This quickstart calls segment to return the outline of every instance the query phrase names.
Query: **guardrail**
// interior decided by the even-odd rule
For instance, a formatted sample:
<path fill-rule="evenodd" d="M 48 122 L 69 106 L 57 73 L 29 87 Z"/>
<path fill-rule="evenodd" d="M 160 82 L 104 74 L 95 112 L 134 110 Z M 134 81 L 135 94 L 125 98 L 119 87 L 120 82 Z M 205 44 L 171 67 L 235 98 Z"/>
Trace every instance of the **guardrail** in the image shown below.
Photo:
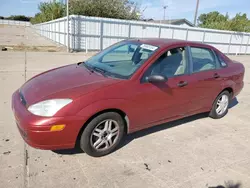
<path fill-rule="evenodd" d="M 115 43 L 125 39 L 134 38 L 167 38 L 187 40 L 200 42 L 212 45 L 227 54 L 250 54 L 250 49 L 249 45 L 250 39 L 250 33 L 226 31 L 209 29 L 169 25 L 154 23 L 139 21 L 133 21 L 104 18 L 91 17 L 71 15 L 69 22 L 69 45 L 72 50 L 80 51 L 85 50 L 85 51 L 92 50 L 101 50 Z M 56 42 L 67 46 L 67 19 L 66 17 L 44 23 L 31 26 L 41 35 L 46 37 Z"/>

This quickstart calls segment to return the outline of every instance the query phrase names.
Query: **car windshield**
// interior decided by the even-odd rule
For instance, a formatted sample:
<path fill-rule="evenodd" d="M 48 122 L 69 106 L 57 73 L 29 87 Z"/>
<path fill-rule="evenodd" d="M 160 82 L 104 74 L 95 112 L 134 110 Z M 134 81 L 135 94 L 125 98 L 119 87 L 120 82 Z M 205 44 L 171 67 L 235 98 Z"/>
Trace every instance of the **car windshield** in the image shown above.
<path fill-rule="evenodd" d="M 122 79 L 129 79 L 144 62 L 154 53 L 155 53 L 158 48 L 159 47 L 155 46 L 138 42 L 122 42 L 114 45 L 102 51 L 88 60 L 84 63 L 86 67 L 103 74 L 106 76 L 110 76 Z"/>

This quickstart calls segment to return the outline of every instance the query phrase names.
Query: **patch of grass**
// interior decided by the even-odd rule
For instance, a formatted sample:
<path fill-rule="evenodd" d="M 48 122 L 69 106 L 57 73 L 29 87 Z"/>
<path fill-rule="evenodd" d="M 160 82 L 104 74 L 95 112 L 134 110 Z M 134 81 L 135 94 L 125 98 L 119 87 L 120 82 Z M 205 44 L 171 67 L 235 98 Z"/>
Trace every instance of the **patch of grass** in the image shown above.
<path fill-rule="evenodd" d="M 53 49 L 49 49 L 48 52 L 55 52 L 57 51 Z"/>
<path fill-rule="evenodd" d="M 28 51 L 33 52 L 31 51 L 36 52 L 54 52 L 65 51 L 65 48 L 61 47 L 53 46 L 28 46 L 23 43 L 21 43 L 17 45 L 0 45 L 0 48 L 3 48 L 4 47 L 8 49 L 8 51 Z"/>

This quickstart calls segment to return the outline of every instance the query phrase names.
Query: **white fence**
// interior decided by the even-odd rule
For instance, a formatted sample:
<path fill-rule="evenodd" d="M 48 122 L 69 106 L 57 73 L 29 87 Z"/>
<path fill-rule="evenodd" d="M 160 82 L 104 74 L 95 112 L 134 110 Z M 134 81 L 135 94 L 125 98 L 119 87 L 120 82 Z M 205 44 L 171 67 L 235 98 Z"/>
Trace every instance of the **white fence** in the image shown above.
<path fill-rule="evenodd" d="M 249 45 L 250 41 L 250 33 L 246 33 L 226 31 L 189 27 L 185 27 L 152 23 L 139 21 L 132 21 L 113 19 L 79 16 L 71 15 L 69 22 L 69 45 L 72 50 L 80 51 L 85 50 L 98 50 L 103 49 L 121 40 L 132 38 L 169 38 L 187 40 L 200 42 L 209 44 L 228 54 L 250 54 L 250 49 Z M 42 35 L 56 42 L 67 46 L 67 19 L 66 17 L 44 23 L 32 26 Z"/>
<path fill-rule="evenodd" d="M 29 23 L 31 22 L 22 21 L 10 20 L 6 20 L 0 19 L 0 24 L 13 25 L 28 26 L 32 25 Z"/>

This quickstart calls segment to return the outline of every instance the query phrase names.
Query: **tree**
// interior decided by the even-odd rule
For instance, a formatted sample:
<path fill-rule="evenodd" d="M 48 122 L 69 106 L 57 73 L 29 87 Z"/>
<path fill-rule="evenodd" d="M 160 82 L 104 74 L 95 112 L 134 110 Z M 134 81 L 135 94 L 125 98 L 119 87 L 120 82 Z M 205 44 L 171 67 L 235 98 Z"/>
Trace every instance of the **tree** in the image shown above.
<path fill-rule="evenodd" d="M 136 20 L 140 18 L 139 13 L 139 9 L 137 4 L 131 1 L 127 0 L 69 0 L 69 13 L 72 14 L 88 16 L 102 17 L 122 19 Z M 38 23 L 45 22 L 65 16 L 66 6 L 60 2 L 53 0 L 54 1 L 40 3 L 38 9 L 39 7 L 40 12 L 36 14 L 34 18 L 30 20 L 34 24 Z"/>
<path fill-rule="evenodd" d="M 4 17 L 2 16 L 0 16 L 0 19 L 4 19 Z"/>
<path fill-rule="evenodd" d="M 215 29 L 224 30 L 229 30 L 242 32 L 245 31 L 250 31 L 250 19 L 249 21 L 246 14 L 241 15 L 241 13 L 236 14 L 236 16 L 230 20 L 228 14 L 224 15 L 216 11 L 206 14 L 201 14 L 198 19 L 199 27 Z"/>
<path fill-rule="evenodd" d="M 70 14 L 83 15 L 87 16 L 104 17 L 108 18 L 127 19 L 131 20 L 135 19 L 135 20 L 139 19 L 139 10 L 137 4 L 131 1 L 127 0 L 70 0 L 69 3 L 70 10 Z"/>
<path fill-rule="evenodd" d="M 5 19 L 10 20 L 24 21 L 30 21 L 31 18 L 23 15 L 12 15 L 10 16 L 5 18 Z"/>
<path fill-rule="evenodd" d="M 43 2 L 39 4 L 38 8 L 40 11 L 40 12 L 36 14 L 34 18 L 31 19 L 32 24 L 41 23 L 41 22 L 45 22 L 62 17 L 65 15 L 65 5 L 62 3 L 55 0 L 51 1 L 53 2 Z"/>
<path fill-rule="evenodd" d="M 250 33 L 250 19 L 249 21 L 246 14 L 241 15 L 239 12 L 231 21 L 230 19 L 230 26 L 231 30 L 236 31 L 249 31 Z"/>

